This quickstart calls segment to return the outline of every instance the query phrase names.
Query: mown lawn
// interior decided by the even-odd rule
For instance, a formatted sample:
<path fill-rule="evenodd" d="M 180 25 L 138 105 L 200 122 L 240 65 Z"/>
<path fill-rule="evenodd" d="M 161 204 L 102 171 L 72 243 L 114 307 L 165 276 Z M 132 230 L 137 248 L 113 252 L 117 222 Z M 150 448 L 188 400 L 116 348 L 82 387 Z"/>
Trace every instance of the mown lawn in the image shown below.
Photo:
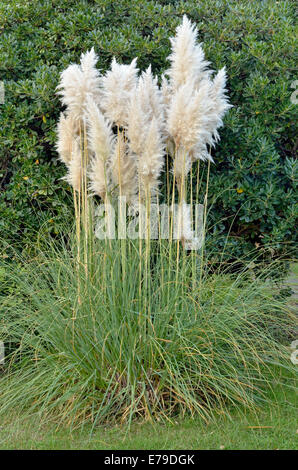
<path fill-rule="evenodd" d="M 220 416 L 215 423 L 206 424 L 198 420 L 193 421 L 185 420 L 170 425 L 160 424 L 155 425 L 147 424 L 134 425 L 128 433 L 124 427 L 98 428 L 90 438 L 89 430 L 71 432 L 66 429 L 58 429 L 52 424 L 39 422 L 35 419 L 22 420 L 18 418 L 11 419 L 1 423 L 0 430 L 0 449 L 46 449 L 50 450 L 59 449 L 95 449 L 112 450 L 147 449 L 151 450 L 160 449 L 263 449 L 293 449 L 297 448 L 298 427 L 297 422 L 297 397 L 294 391 L 278 390 L 275 395 L 275 404 L 264 408 L 256 414 L 242 414 L 238 411 L 231 414 L 231 420 Z"/>

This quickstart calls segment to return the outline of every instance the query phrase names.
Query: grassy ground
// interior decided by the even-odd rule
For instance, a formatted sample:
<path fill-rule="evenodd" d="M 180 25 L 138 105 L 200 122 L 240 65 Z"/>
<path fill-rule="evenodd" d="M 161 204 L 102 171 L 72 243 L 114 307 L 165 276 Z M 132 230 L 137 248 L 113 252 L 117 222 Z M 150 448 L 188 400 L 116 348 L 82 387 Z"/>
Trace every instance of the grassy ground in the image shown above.
<path fill-rule="evenodd" d="M 124 428 L 118 427 L 97 429 L 91 438 L 86 428 L 83 432 L 62 429 L 57 430 L 54 425 L 47 423 L 41 423 L 34 420 L 23 422 L 19 419 L 7 420 L 0 428 L 0 449 L 102 449 L 106 450 L 135 449 L 241 449 L 297 449 L 298 430 L 295 408 L 297 403 L 295 393 L 291 391 L 277 391 L 275 398 L 275 404 L 264 408 L 256 414 L 248 414 L 232 413 L 230 420 L 220 416 L 215 423 L 206 424 L 198 420 L 193 421 L 185 420 L 169 425 L 160 424 L 156 425 L 147 424 L 139 425 L 135 424 L 127 434 Z"/>

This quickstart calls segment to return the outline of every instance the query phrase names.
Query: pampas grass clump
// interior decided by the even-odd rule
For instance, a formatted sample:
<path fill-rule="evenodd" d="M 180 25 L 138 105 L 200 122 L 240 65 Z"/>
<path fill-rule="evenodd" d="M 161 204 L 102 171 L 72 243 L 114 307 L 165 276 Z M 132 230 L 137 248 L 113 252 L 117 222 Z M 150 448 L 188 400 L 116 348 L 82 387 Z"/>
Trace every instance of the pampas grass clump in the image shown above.
<path fill-rule="evenodd" d="M 219 260 L 223 254 L 192 249 L 198 241 L 193 229 L 191 203 L 198 202 L 198 183 L 194 192 L 191 175 L 194 163 L 207 160 L 207 184 L 205 193 L 204 223 L 206 227 L 206 206 L 211 158 L 210 150 L 219 139 L 218 129 L 229 106 L 225 93 L 226 75 L 224 67 L 213 78 L 201 46 L 197 42 L 197 30 L 185 16 L 171 44 L 170 66 L 160 86 L 150 67 L 139 75 L 135 59 L 128 65 L 118 64 L 114 58 L 110 70 L 102 77 L 96 68 L 97 57 L 93 49 L 82 55 L 80 65 L 70 65 L 61 75 L 59 92 L 66 107 L 59 120 L 57 150 L 67 169 L 66 179 L 73 186 L 76 233 L 46 246 L 30 263 L 20 261 L 22 269 L 7 264 L 5 272 L 8 282 L 16 286 L 16 291 L 6 297 L 4 304 L 7 321 L 0 325 L 0 336 L 11 348 L 0 383 L 0 415 L 18 409 L 73 426 L 90 423 L 94 426 L 113 422 L 130 423 L 134 419 L 173 421 L 179 414 L 198 415 L 207 423 L 218 414 L 228 413 L 227 404 L 254 410 L 266 399 L 266 391 L 273 379 L 278 380 L 274 369 L 290 371 L 289 350 L 280 344 L 277 333 L 290 334 L 295 324 L 291 313 L 275 288 L 254 275 L 250 267 L 236 275 L 212 272 L 212 256 Z M 144 217 L 145 237 L 98 240 L 94 235 L 93 204 L 99 198 L 104 204 L 109 222 L 118 196 L 125 196 L 128 207 L 137 213 L 144 204 L 147 212 Z M 170 214 L 168 222 L 172 229 L 170 238 L 164 240 L 158 227 L 158 237 L 151 241 L 148 223 L 152 201 L 159 203 L 163 196 L 172 210 L 177 200 L 176 221 Z M 110 224 L 108 233 L 114 235 Z"/>

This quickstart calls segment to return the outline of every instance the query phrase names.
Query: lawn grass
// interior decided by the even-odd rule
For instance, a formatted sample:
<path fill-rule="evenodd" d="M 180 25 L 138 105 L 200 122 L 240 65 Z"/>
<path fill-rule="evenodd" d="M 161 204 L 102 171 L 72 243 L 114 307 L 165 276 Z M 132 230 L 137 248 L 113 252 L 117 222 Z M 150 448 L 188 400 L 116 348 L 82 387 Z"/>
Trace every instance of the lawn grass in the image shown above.
<path fill-rule="evenodd" d="M 19 418 L 0 423 L 0 449 L 35 449 L 40 450 L 73 449 L 126 450 L 139 449 L 137 450 L 174 449 L 190 450 L 199 449 L 266 449 L 270 450 L 279 449 L 297 449 L 297 422 L 295 410 L 297 402 L 297 397 L 294 391 L 282 389 L 276 389 L 274 403 L 265 407 L 255 414 L 250 413 L 232 412 L 230 418 L 219 416 L 216 422 L 211 422 L 207 425 L 199 419 L 191 421 L 186 419 L 170 424 L 134 424 L 128 433 L 125 427 L 115 426 L 108 428 L 101 427 L 96 429 L 91 438 L 87 427 L 82 431 L 71 431 L 65 428 L 57 429 L 53 424 L 45 423 L 39 423 L 36 419 L 23 421 Z"/>

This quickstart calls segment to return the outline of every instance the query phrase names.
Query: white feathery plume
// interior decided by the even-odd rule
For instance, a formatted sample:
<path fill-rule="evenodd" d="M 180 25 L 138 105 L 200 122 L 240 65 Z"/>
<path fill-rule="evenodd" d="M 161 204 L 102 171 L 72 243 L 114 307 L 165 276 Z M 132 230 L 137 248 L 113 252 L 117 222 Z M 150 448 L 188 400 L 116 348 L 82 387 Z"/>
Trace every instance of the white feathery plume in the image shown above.
<path fill-rule="evenodd" d="M 119 187 L 119 193 L 121 193 L 121 196 L 125 196 L 128 203 L 130 203 L 134 200 L 138 190 L 137 179 L 136 180 L 137 172 L 136 162 L 133 157 L 129 152 L 127 143 L 125 140 L 123 133 L 119 133 L 111 158 L 110 163 L 110 170 L 111 176 L 113 183 Z"/>
<path fill-rule="evenodd" d="M 181 175 L 181 152 L 177 150 L 182 147 L 183 153 L 187 152 L 186 175 L 192 162 L 198 159 L 214 161 L 207 149 L 207 145 L 212 146 L 218 141 L 219 135 L 217 130 L 222 124 L 222 119 L 224 114 L 230 106 L 225 95 L 225 88 L 226 78 L 225 69 L 221 69 L 211 82 L 210 77 L 212 71 L 206 70 L 209 63 L 204 60 L 204 55 L 201 45 L 197 44 L 197 29 L 184 14 L 182 24 L 176 29 L 176 37 L 171 39 L 172 47 L 172 52 L 170 56 L 171 66 L 167 73 L 171 79 L 169 83 L 164 82 L 163 86 L 166 93 L 170 96 L 168 88 L 173 89 L 172 100 L 167 99 L 168 104 L 167 111 L 167 132 L 174 139 L 177 159 L 176 165 L 177 175 Z"/>
<path fill-rule="evenodd" d="M 185 119 L 187 116 L 187 108 L 191 102 L 193 93 L 193 87 L 190 87 L 187 83 L 181 87 L 179 89 L 174 95 L 169 108 L 167 124 L 167 130 L 169 134 L 173 139 L 175 143 L 176 147 L 179 147 L 183 138 L 183 135 L 187 135 L 189 127 L 188 119 L 185 123 Z"/>
<path fill-rule="evenodd" d="M 210 113 L 212 110 L 212 101 L 209 95 L 210 85 L 210 81 L 204 81 L 198 90 L 194 89 L 192 85 L 186 84 L 181 86 L 174 96 L 169 111 L 168 130 L 178 148 L 181 144 L 188 152 L 200 142 L 207 142 L 212 141 L 212 137 L 208 128 L 208 124 L 210 120 Z"/>
<path fill-rule="evenodd" d="M 91 50 L 81 55 L 81 60 L 80 65 L 76 64 L 73 64 L 67 67 L 61 74 L 61 81 L 57 88 L 63 104 L 67 106 L 67 113 L 70 113 L 77 120 L 82 119 L 84 112 L 84 107 L 87 95 L 91 95 L 93 99 L 96 103 L 99 103 L 100 97 L 100 84 L 99 71 L 96 69 L 97 57 L 93 48 Z"/>
<path fill-rule="evenodd" d="M 66 116 L 61 112 L 59 122 L 57 128 L 58 139 L 56 147 L 59 154 L 60 160 L 64 162 L 67 167 L 67 174 L 63 179 L 65 180 L 73 187 L 75 191 L 79 191 L 81 187 L 82 175 L 82 155 L 80 135 L 80 122 L 74 118 L 72 114 Z"/>
<path fill-rule="evenodd" d="M 82 152 L 80 144 L 80 139 L 76 138 L 73 143 L 73 146 L 71 154 L 71 158 L 67 165 L 68 170 L 67 175 L 63 178 L 72 186 L 75 191 L 79 191 L 81 188 L 82 176 Z"/>
<path fill-rule="evenodd" d="M 129 146 L 131 150 L 136 156 L 138 167 L 138 172 L 139 182 L 141 186 L 142 196 L 149 190 L 151 195 L 155 195 L 157 191 L 159 182 L 158 181 L 163 166 L 164 144 L 162 136 L 162 130 L 164 126 L 164 118 L 161 93 L 158 87 L 156 78 L 154 78 L 149 67 L 140 77 L 131 99 L 129 110 L 127 133 L 129 140 Z"/>
<path fill-rule="evenodd" d="M 216 75 L 213 80 L 211 84 L 210 93 L 210 97 L 213 103 L 211 110 L 212 118 L 209 123 L 210 132 L 214 135 L 214 142 L 216 142 L 220 139 L 217 129 L 223 125 L 222 119 L 227 110 L 233 106 L 228 103 L 226 95 L 226 72 L 224 66 Z"/>
<path fill-rule="evenodd" d="M 161 174 L 163 167 L 164 144 L 162 138 L 159 128 L 157 119 L 153 116 L 145 141 L 143 150 L 138 160 L 138 173 L 141 183 L 141 187 L 145 194 L 149 191 L 150 196 L 155 196 L 158 190 L 160 174 Z"/>
<path fill-rule="evenodd" d="M 132 93 L 128 110 L 127 134 L 129 139 L 129 143 L 131 151 L 138 155 L 142 153 L 148 130 L 148 129 L 153 118 L 155 118 L 159 127 L 161 134 L 165 126 L 163 107 L 162 96 L 157 83 L 157 77 L 154 78 L 151 71 L 151 66 L 149 66 L 147 70 L 139 77 L 138 82 Z"/>
<path fill-rule="evenodd" d="M 214 161 L 211 155 L 208 151 L 207 146 L 206 144 L 198 144 L 190 150 L 189 154 L 191 161 L 192 162 L 196 162 L 194 161 L 200 160 L 204 161 L 209 160 L 213 163 L 214 163 Z"/>
<path fill-rule="evenodd" d="M 132 94 L 130 102 L 128 108 L 128 123 L 126 132 L 129 140 L 129 145 L 131 152 L 137 155 L 141 154 L 146 136 L 146 130 L 148 126 L 148 117 L 144 111 L 142 98 L 143 96 L 140 92 L 140 87 L 136 86 Z"/>
<path fill-rule="evenodd" d="M 176 90 L 187 83 L 192 82 L 197 85 L 198 85 L 203 78 L 207 78 L 210 72 L 206 71 L 206 69 L 209 64 L 205 59 L 203 50 L 200 44 L 197 44 L 197 29 L 184 14 L 182 23 L 176 28 L 176 36 L 170 39 L 172 47 L 172 53 L 168 58 L 171 62 L 171 66 L 166 72 L 170 79 L 170 83 L 174 90 Z"/>
<path fill-rule="evenodd" d="M 104 199 L 108 190 L 108 179 L 107 164 L 114 147 L 114 137 L 112 132 L 111 125 L 104 117 L 102 113 L 92 99 L 92 97 L 88 97 L 86 101 L 86 119 L 88 126 L 88 138 L 89 148 L 93 155 L 90 164 L 89 176 L 90 178 L 90 189 L 93 194 L 97 194 Z"/>
<path fill-rule="evenodd" d="M 163 104 L 166 110 L 168 108 L 172 99 L 173 94 L 173 90 L 169 82 L 165 76 L 166 75 L 162 75 L 162 79 L 161 90 L 163 100 Z"/>
<path fill-rule="evenodd" d="M 101 80 L 102 88 L 102 93 L 103 93 L 101 105 L 106 115 L 110 121 L 120 127 L 126 126 L 128 117 L 128 104 L 131 98 L 131 94 L 135 87 L 137 82 L 137 74 L 138 70 L 136 66 L 137 57 L 129 65 L 119 64 L 114 57 L 111 66 L 111 70 L 107 71 Z"/>
<path fill-rule="evenodd" d="M 58 152 L 60 160 L 67 165 L 70 163 L 72 156 L 72 152 L 76 142 L 75 143 L 76 139 L 79 135 L 79 129 L 80 123 L 70 114 L 66 116 L 64 113 L 61 113 L 57 127 L 57 141 L 56 148 Z"/>
<path fill-rule="evenodd" d="M 182 153 L 187 154 L 183 157 L 186 161 L 184 175 L 187 175 L 191 165 L 191 159 L 190 155 L 195 149 L 205 147 L 207 143 L 212 144 L 213 141 L 209 126 L 209 122 L 213 117 L 211 113 L 213 103 L 210 97 L 210 82 L 206 80 L 201 82 L 200 90 L 196 90 L 193 85 L 187 83 L 178 89 L 173 98 L 169 111 L 169 115 L 167 125 L 167 130 L 175 142 L 176 154 L 175 158 L 180 158 L 181 154 L 178 150 L 182 146 Z M 183 176 L 181 164 L 177 164 L 175 170 L 178 178 Z"/>
<path fill-rule="evenodd" d="M 179 146 L 176 150 L 174 154 L 175 155 L 173 172 L 175 176 L 176 181 L 177 179 L 178 189 L 180 190 L 181 179 L 183 175 L 185 176 L 189 173 L 191 166 L 192 161 L 191 160 L 189 152 L 182 146 Z"/>
<path fill-rule="evenodd" d="M 158 83 L 157 77 L 154 77 L 151 70 L 151 64 L 142 74 L 139 79 L 138 86 L 139 99 L 140 99 L 143 111 L 146 115 L 149 122 L 154 118 L 157 120 L 159 127 L 163 127 L 164 122 L 163 99 L 162 94 L 159 88 Z"/>
<path fill-rule="evenodd" d="M 162 96 L 157 83 L 157 77 L 154 78 L 151 71 L 151 66 L 149 66 L 147 70 L 139 77 L 137 84 L 132 93 L 128 109 L 128 116 L 127 133 L 129 140 L 129 144 L 131 151 L 137 155 L 142 153 L 150 124 L 153 118 L 157 121 L 157 124 L 161 132 L 164 126 L 164 118 Z"/>
<path fill-rule="evenodd" d="M 208 123 L 205 123 L 209 133 L 209 140 L 207 141 L 212 147 L 220 138 L 217 129 L 223 125 L 222 119 L 227 110 L 233 107 L 227 101 L 225 85 L 226 85 L 226 75 L 225 68 L 222 68 L 214 78 L 210 85 L 209 96 L 212 103 L 210 107 Z M 206 160 L 210 160 L 213 162 L 212 158 L 206 147 L 206 143 L 199 142 L 190 152 L 190 154 L 193 162 L 198 159 Z"/>
<path fill-rule="evenodd" d="M 161 92 L 162 96 L 162 102 L 164 113 L 164 124 L 163 129 L 162 129 L 165 136 L 166 149 L 168 154 L 172 156 L 174 155 L 175 147 L 174 142 L 169 133 L 167 128 L 166 123 L 168 119 L 169 109 L 173 96 L 173 90 L 169 82 L 166 77 L 163 75 L 162 76 Z"/>

